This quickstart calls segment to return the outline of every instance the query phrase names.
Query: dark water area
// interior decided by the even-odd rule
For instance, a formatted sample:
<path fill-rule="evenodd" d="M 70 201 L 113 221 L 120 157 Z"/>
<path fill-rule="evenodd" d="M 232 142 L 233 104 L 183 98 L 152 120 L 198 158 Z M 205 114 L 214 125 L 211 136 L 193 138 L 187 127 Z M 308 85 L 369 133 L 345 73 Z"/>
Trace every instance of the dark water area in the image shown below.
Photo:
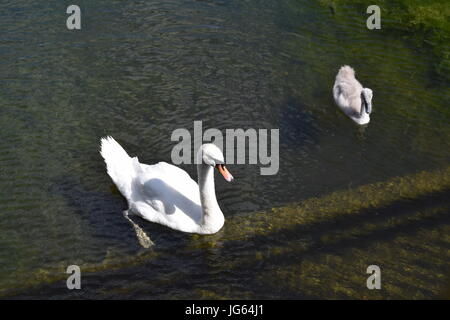
<path fill-rule="evenodd" d="M 372 31 L 365 28 L 366 16 L 350 8 L 336 15 L 316 1 L 77 1 L 82 11 L 82 30 L 70 31 L 65 28 L 67 1 L 17 1 L 2 1 L 0 13 L 0 294 L 1 298 L 146 298 L 151 299 L 200 298 L 438 298 L 450 285 L 449 161 L 450 157 L 450 90 L 433 71 L 433 56 L 430 51 L 384 29 Z M 226 220 L 224 229 L 212 237 L 185 234 L 133 217 L 156 244 L 152 249 L 142 249 L 130 224 L 121 216 L 127 205 L 107 174 L 98 150 L 100 138 L 109 134 L 142 163 L 170 162 L 171 149 L 177 144 L 170 139 L 173 130 L 184 127 L 193 133 L 194 121 L 201 120 L 206 128 L 280 129 L 279 173 L 269 176 L 260 176 L 260 165 L 228 165 L 236 180 L 232 185 L 216 178 L 216 194 Z M 369 126 L 359 128 L 334 105 L 331 90 L 340 65 L 353 65 L 361 82 L 374 91 L 373 112 Z M 302 214 L 289 214 L 290 223 L 271 224 L 278 212 L 286 212 L 315 198 L 309 209 L 318 211 L 302 224 Z M 385 272 L 382 291 L 366 289 L 366 267 L 378 263 Z M 82 269 L 82 290 L 67 290 L 65 268 L 75 263 Z M 344 206 L 328 214 L 329 195 L 335 192 L 348 203 Z M 366 207 L 358 202 L 364 190 L 372 190 L 379 201 Z M 181 165 L 192 177 L 196 177 L 195 165 Z M 410 177 L 407 191 L 396 177 Z M 251 221 L 271 226 L 273 230 L 251 226 Z M 240 228 L 236 221 L 250 221 Z"/>

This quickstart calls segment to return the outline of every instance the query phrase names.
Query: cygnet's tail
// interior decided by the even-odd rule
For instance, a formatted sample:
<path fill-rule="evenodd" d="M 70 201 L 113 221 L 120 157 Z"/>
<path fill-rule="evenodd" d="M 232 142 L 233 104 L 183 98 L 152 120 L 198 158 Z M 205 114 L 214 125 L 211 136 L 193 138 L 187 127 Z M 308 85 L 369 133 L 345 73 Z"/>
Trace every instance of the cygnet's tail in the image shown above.
<path fill-rule="evenodd" d="M 104 159 L 107 166 L 107 172 L 121 193 L 128 199 L 130 199 L 132 182 L 135 175 L 135 168 L 133 160 L 125 151 L 112 137 L 108 136 L 101 139 L 101 149 L 100 153 Z"/>
<path fill-rule="evenodd" d="M 355 72 L 353 68 L 347 65 L 345 65 L 340 68 L 338 73 L 337 76 L 338 77 L 342 78 L 351 79 L 355 77 Z"/>

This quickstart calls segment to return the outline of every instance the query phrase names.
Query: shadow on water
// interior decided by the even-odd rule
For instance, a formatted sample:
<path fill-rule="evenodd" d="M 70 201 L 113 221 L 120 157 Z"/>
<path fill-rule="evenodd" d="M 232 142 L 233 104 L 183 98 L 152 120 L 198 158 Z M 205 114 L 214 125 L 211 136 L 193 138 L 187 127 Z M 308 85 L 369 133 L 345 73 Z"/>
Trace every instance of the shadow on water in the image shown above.
<path fill-rule="evenodd" d="M 255 236 L 247 240 L 253 243 L 266 244 L 283 243 L 284 238 L 295 238 L 302 239 L 310 243 L 307 250 L 299 249 L 303 256 L 320 253 L 336 252 L 350 248 L 361 248 L 372 245 L 378 241 L 387 241 L 400 235 L 413 236 L 418 230 L 431 228 L 440 223 L 444 224 L 450 224 L 450 217 L 447 213 L 450 208 L 449 201 L 450 189 L 409 200 L 399 200 L 387 206 L 378 208 L 371 208 L 363 210 L 351 218 L 338 212 L 334 214 L 335 218 L 331 220 L 280 230 L 275 233 L 263 236 Z M 228 241 L 225 246 L 230 249 L 237 244 Z M 432 212 L 430 215 L 425 212 Z"/>
<path fill-rule="evenodd" d="M 385 207 L 362 210 L 356 217 L 343 219 L 337 211 L 335 219 L 306 226 L 299 226 L 292 229 L 285 229 L 263 237 L 257 236 L 247 240 L 255 245 L 256 254 L 228 266 L 229 270 L 259 270 L 259 275 L 249 276 L 250 287 L 258 288 L 262 279 L 272 287 L 272 293 L 263 298 L 312 298 L 311 293 L 302 287 L 302 283 L 297 281 L 293 288 L 284 284 L 290 278 L 300 279 L 304 276 L 325 279 L 340 279 L 342 286 L 348 285 L 347 281 L 359 281 L 364 284 L 364 276 L 360 276 L 354 262 L 364 270 L 360 263 L 367 263 L 366 266 L 374 262 L 387 268 L 387 276 L 392 287 L 385 289 L 382 297 L 407 297 L 410 290 L 416 291 L 421 298 L 437 297 L 439 290 L 444 290 L 441 282 L 428 274 L 449 276 L 449 267 L 444 248 L 450 245 L 444 238 L 445 229 L 437 230 L 450 224 L 448 196 L 450 189 L 409 200 L 400 200 Z M 367 289 L 362 286 L 360 290 L 354 289 L 352 293 L 339 297 L 356 298 L 367 298 Z M 399 259 L 395 262 L 377 252 L 384 250 L 399 251 Z M 321 286 L 324 292 L 330 289 L 329 293 L 317 296 L 317 298 L 327 296 L 333 298 L 332 284 L 324 282 Z M 330 260 L 324 265 L 322 261 L 328 257 L 338 257 L 338 265 L 334 270 Z M 408 246 L 392 246 L 397 239 L 401 239 L 415 249 L 413 254 Z M 231 250 L 239 243 L 226 243 L 224 251 Z M 420 233 L 431 233 L 438 236 L 433 238 L 421 237 Z M 287 246 L 283 244 L 287 237 L 297 244 Z M 407 275 L 399 276 L 392 273 L 401 273 L 402 269 L 410 270 Z M 432 252 L 428 251 L 437 246 L 443 249 Z M 310 269 L 303 271 L 301 265 L 307 264 Z M 347 272 L 341 275 L 342 265 Z M 358 288 L 357 282 L 351 287 Z M 433 291 L 433 287 L 441 289 Z M 426 270 L 425 276 L 422 270 Z"/>
<path fill-rule="evenodd" d="M 325 279 L 336 277 L 341 270 L 321 270 L 320 259 L 329 255 L 340 256 L 342 265 L 353 266 L 352 255 L 346 256 L 347 252 L 367 252 L 357 258 L 366 261 L 382 261 L 382 257 L 371 249 L 378 246 L 385 247 L 397 238 L 402 237 L 409 240 L 418 238 L 419 231 L 434 230 L 439 224 L 450 225 L 448 214 L 448 190 L 409 200 L 401 200 L 386 207 L 364 210 L 351 221 L 339 218 L 335 220 L 309 226 L 279 231 L 266 237 L 257 236 L 247 240 L 256 251 L 246 256 L 235 257 L 228 261 L 218 258 L 214 248 L 204 249 L 199 251 L 177 250 L 176 254 L 166 256 L 158 261 L 148 261 L 139 266 L 126 268 L 114 272 L 108 271 L 101 274 L 86 275 L 83 279 L 87 289 L 82 297 L 87 298 L 91 297 L 118 298 L 128 289 L 138 296 L 156 299 L 161 298 L 261 298 L 317 299 L 323 298 L 323 294 L 314 294 L 297 284 L 293 289 L 282 277 L 301 277 L 303 271 L 300 266 L 307 263 L 317 267 L 314 277 L 321 277 Z M 41 285 L 42 292 L 51 292 L 55 296 L 77 298 L 77 292 L 69 293 L 59 284 Z M 397 292 L 384 292 L 391 297 L 406 297 L 406 290 L 415 290 L 424 294 L 434 294 L 422 288 L 420 283 L 415 287 L 409 283 Z M 420 270 L 420 258 L 424 255 L 419 250 L 416 260 L 414 255 L 408 256 L 409 260 L 399 259 L 396 272 L 404 267 L 414 268 L 415 263 Z M 239 242 L 231 241 L 219 249 L 220 255 L 232 257 L 231 252 L 240 247 Z M 292 245 L 285 247 L 282 239 L 288 235 L 292 240 L 308 238 L 305 246 Z M 354 298 L 366 297 L 367 289 L 363 287 L 347 297 Z M 436 274 L 443 272 L 445 264 L 445 256 L 441 256 L 441 265 L 436 265 L 434 270 Z M 16 297 L 40 296 L 39 289 Z M 351 274 L 344 275 L 341 285 L 345 286 L 345 281 L 356 281 Z M 323 236 L 328 236 L 330 232 L 335 234 L 334 239 L 324 241 Z M 101 286 L 98 282 L 108 278 L 116 279 Z M 418 282 L 422 276 L 419 272 L 413 275 Z M 144 289 L 147 284 L 153 288 L 151 293 Z M 268 286 L 273 286 L 272 290 L 259 290 Z M 399 222 L 385 223 L 393 218 Z M 185 264 L 182 270 L 177 267 L 181 263 Z M 292 271 L 283 269 L 297 266 Z M 129 288 L 120 288 L 126 282 Z M 410 245 L 417 245 L 417 241 L 413 240 Z M 408 281 L 403 278 L 396 281 Z"/>
<path fill-rule="evenodd" d="M 123 244 L 122 249 L 135 247 L 136 239 L 131 227 L 124 218 L 121 212 L 127 209 L 127 203 L 113 183 L 109 185 L 110 192 L 102 192 L 90 190 L 81 184 L 76 182 L 75 179 L 69 176 L 65 176 L 57 179 L 52 183 L 49 192 L 63 197 L 68 207 L 72 209 L 72 214 L 82 219 L 85 223 L 87 230 L 89 230 L 90 236 L 101 241 L 106 248 L 114 243 L 116 245 Z M 105 256 L 107 250 L 96 251 L 95 260 L 102 260 Z M 103 251 L 103 256 L 100 254 Z"/>
<path fill-rule="evenodd" d="M 448 201 L 449 189 L 445 188 L 440 191 L 420 195 L 411 199 L 401 198 L 388 204 L 359 210 L 350 216 L 346 213 L 336 212 L 330 214 L 326 221 L 313 221 L 307 224 L 297 224 L 293 227 L 286 226 L 273 232 L 269 230 L 262 235 L 250 235 L 243 240 L 227 239 L 226 232 L 223 242 L 220 236 L 198 238 L 182 234 L 186 244 L 193 239 L 193 246 L 183 246 L 181 238 L 177 240 L 177 249 L 162 246 L 160 251 L 165 254 L 156 259 L 147 259 L 137 266 L 125 266 L 118 270 L 105 270 L 86 275 L 86 282 L 88 289 L 84 291 L 83 297 L 119 297 L 127 290 L 121 288 L 126 284 L 127 289 L 141 297 L 164 298 L 238 297 L 269 298 L 317 298 L 327 296 L 323 292 L 316 295 L 297 284 L 292 288 L 278 284 L 274 290 L 258 290 L 272 285 L 268 279 L 280 277 L 295 277 L 290 270 L 278 271 L 286 267 L 291 268 L 298 263 L 305 264 L 317 269 L 312 275 L 325 278 L 336 277 L 339 270 L 319 268 L 329 267 L 331 264 L 318 264 L 317 260 L 332 255 L 340 256 L 340 266 L 352 265 L 353 252 L 358 251 L 358 261 L 385 260 L 380 254 L 371 255 L 372 248 L 390 248 L 389 250 L 403 250 L 401 245 L 397 244 L 393 247 L 392 243 L 400 238 L 417 247 L 412 255 L 408 248 L 400 252 L 407 257 L 398 265 L 405 268 L 420 264 L 415 257 L 422 257 L 429 246 L 436 247 L 436 241 L 441 241 L 438 247 L 448 246 L 444 239 L 421 238 L 419 233 L 434 230 L 430 235 L 436 237 L 438 229 L 450 225 L 449 218 L 447 214 L 449 207 Z M 39 285 L 37 289 L 17 297 L 40 296 L 39 292 L 51 292 L 52 296 L 77 297 L 76 293 L 67 292 L 60 283 Z M 425 257 L 435 260 L 435 265 L 426 265 L 427 273 L 442 273 L 442 259 L 446 258 L 434 252 L 426 252 Z M 408 282 L 395 291 L 384 293 L 394 297 L 404 297 L 415 287 Z M 358 298 L 364 293 L 357 290 L 352 293 L 347 293 L 347 297 Z M 427 291 L 422 288 L 422 295 L 430 297 L 436 295 L 436 291 Z M 165 227 L 166 234 L 173 238 L 182 233 L 168 232 Z M 145 292 L 146 284 L 152 288 L 152 293 Z M 148 222 L 148 228 L 162 227 Z M 110 277 L 106 284 L 100 285 L 99 282 Z M 410 183 L 419 183 L 417 178 Z M 421 277 L 413 273 L 412 277 Z M 291 241 L 286 245 L 286 238 Z"/>

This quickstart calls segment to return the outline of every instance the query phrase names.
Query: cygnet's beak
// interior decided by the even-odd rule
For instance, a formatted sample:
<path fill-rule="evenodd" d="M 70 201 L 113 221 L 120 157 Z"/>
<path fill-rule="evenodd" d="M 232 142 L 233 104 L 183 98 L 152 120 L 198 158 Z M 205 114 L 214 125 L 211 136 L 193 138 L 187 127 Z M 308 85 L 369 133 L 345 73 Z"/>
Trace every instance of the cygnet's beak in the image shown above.
<path fill-rule="evenodd" d="M 234 180 L 233 176 L 231 174 L 223 164 L 217 164 L 216 167 L 218 170 L 223 176 L 226 181 L 230 182 Z"/>
<path fill-rule="evenodd" d="M 366 104 L 365 108 L 367 113 L 370 114 L 371 114 L 372 110 L 372 103 L 370 102 L 366 102 Z"/>

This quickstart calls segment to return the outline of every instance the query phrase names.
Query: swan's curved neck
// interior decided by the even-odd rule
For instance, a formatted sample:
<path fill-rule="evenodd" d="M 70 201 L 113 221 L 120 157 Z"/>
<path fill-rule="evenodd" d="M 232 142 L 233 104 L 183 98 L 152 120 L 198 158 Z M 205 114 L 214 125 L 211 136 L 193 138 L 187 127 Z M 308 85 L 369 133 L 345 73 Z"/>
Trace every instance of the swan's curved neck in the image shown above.
<path fill-rule="evenodd" d="M 202 217 L 201 226 L 205 232 L 209 233 L 209 232 L 213 233 L 218 231 L 222 227 L 224 223 L 224 217 L 222 212 L 219 206 L 216 198 L 214 182 L 214 167 L 201 163 L 197 165 L 198 181 L 200 196 L 201 203 L 202 207 Z"/>

